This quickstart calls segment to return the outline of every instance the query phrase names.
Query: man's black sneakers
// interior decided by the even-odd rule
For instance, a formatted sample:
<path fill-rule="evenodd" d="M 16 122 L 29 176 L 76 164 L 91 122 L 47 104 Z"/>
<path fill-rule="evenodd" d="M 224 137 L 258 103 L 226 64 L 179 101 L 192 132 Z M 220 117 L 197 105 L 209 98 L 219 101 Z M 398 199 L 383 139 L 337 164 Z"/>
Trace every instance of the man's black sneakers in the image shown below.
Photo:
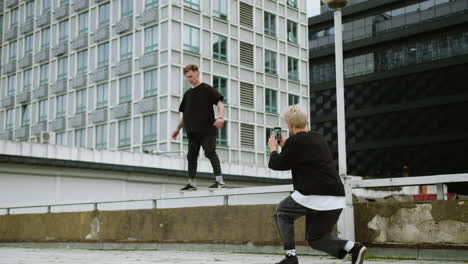
<path fill-rule="evenodd" d="M 365 256 L 367 249 L 364 245 L 356 241 L 354 246 L 349 253 L 352 255 L 352 264 L 362 264 L 364 261 Z"/>
<path fill-rule="evenodd" d="M 298 260 L 297 256 L 294 256 L 290 257 L 286 256 L 284 259 L 277 263 L 275 264 L 297 264 L 299 263 Z"/>
<path fill-rule="evenodd" d="M 210 186 L 209 185 L 209 189 L 216 189 L 225 188 L 225 183 L 221 183 L 217 181 L 215 183 Z"/>
<path fill-rule="evenodd" d="M 193 186 L 189 183 L 184 187 L 179 190 L 182 191 L 195 191 L 198 189 L 194 186 Z"/>

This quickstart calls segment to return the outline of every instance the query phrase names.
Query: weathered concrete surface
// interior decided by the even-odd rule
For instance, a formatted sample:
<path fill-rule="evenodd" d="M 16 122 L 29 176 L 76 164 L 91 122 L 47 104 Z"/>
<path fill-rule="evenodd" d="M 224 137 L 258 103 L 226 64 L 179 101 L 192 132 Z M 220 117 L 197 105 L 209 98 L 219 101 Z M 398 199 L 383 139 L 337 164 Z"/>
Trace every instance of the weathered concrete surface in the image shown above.
<path fill-rule="evenodd" d="M 275 206 L 271 205 L 255 206 L 203 207 L 171 209 L 85 212 L 48 214 L 10 215 L 0 216 L 0 242 L 52 241 L 67 242 L 77 241 L 116 242 L 145 242 L 192 243 L 236 244 L 273 245 L 279 245 L 279 238 L 272 217 Z M 296 224 L 296 237 L 300 244 L 305 244 L 304 239 L 304 219 L 299 219 Z"/>
<path fill-rule="evenodd" d="M 146 264 L 162 263 L 167 264 L 235 264 L 243 263 L 256 264 L 270 264 L 278 262 L 282 257 L 281 255 L 247 254 L 226 253 L 214 252 L 174 251 L 143 251 L 139 250 L 129 251 L 115 251 L 63 249 L 33 249 L 11 248 L 0 248 L 0 264 L 17 264 L 21 263 L 34 264 L 64 263 L 71 264 L 87 264 L 91 263 L 108 264 L 122 263 L 129 264 L 131 263 Z M 350 263 L 349 259 L 341 260 L 337 260 L 333 258 L 320 256 L 299 256 L 300 263 L 335 264 L 339 264 Z M 405 260 L 385 259 L 373 259 L 365 263 L 380 264 L 387 264 L 400 262 L 407 264 L 440 264 L 440 261 Z M 450 262 L 450 264 L 461 264 L 467 262 Z"/>
<path fill-rule="evenodd" d="M 468 202 L 464 201 L 450 200 L 448 201 L 435 201 L 415 203 L 361 203 L 355 204 L 356 239 L 360 241 L 371 243 L 395 242 L 402 243 L 414 243 L 421 244 L 425 243 L 434 244 L 468 244 Z"/>

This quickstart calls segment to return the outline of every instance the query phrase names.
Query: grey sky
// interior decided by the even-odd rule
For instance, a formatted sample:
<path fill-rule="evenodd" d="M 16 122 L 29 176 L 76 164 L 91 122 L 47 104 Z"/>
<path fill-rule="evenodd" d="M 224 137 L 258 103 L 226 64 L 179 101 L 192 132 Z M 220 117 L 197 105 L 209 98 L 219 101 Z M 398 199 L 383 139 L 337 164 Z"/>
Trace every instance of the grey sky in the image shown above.
<path fill-rule="evenodd" d="M 320 12 L 320 0 L 306 0 L 308 1 L 307 6 L 307 13 L 308 17 L 318 15 Z"/>

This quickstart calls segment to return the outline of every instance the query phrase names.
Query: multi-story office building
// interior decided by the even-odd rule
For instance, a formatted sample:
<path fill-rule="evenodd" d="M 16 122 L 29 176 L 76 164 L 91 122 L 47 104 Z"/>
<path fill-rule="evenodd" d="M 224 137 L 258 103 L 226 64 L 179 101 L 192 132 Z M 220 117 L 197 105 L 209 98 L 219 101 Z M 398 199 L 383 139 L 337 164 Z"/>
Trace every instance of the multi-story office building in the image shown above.
<path fill-rule="evenodd" d="M 0 19 L 2 23 L 0 133 L 2 139 L 24 141 L 50 136 L 51 143 L 82 147 L 113 150 L 174 152 L 187 150 L 183 135 L 176 140 L 170 140 L 170 134 L 175 128 L 181 117 L 178 109 L 183 93 L 189 86 L 182 73 L 183 66 L 193 63 L 200 66 L 203 81 L 213 85 L 225 95 L 226 126 L 218 132 L 219 153 L 223 161 L 264 166 L 267 158 L 266 147 L 266 134 L 273 127 L 281 124 L 279 114 L 289 104 L 300 103 L 309 108 L 308 53 L 306 0 L 160 0 L 8 0 L 1 1 Z"/>
<path fill-rule="evenodd" d="M 425 175 L 467 172 L 466 152 L 468 148 L 468 95 L 467 91 L 468 55 L 468 0 L 380 0 L 376 1 L 352 1 L 343 11 L 344 67 L 348 173 L 355 175 L 364 175 L 381 177 L 401 175 L 403 166 L 408 166 L 410 175 Z M 311 112 L 312 128 L 322 132 L 334 146 L 336 154 L 336 116 L 333 13 L 323 6 L 323 14 L 309 19 Z"/>

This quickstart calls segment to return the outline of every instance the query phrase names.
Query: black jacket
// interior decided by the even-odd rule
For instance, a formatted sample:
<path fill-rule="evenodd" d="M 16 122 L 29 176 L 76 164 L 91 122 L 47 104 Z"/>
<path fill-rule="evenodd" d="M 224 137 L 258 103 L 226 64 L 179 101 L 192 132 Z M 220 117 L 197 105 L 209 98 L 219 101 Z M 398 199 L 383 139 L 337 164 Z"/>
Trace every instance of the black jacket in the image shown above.
<path fill-rule="evenodd" d="M 336 169 L 336 166 L 326 142 L 322 136 L 315 132 L 299 132 L 286 140 L 281 152 L 273 151 L 270 157 L 269 168 L 275 170 L 292 170 L 292 176 L 294 189 L 305 195 L 319 195 L 344 196 L 345 194 L 343 185 Z"/>

